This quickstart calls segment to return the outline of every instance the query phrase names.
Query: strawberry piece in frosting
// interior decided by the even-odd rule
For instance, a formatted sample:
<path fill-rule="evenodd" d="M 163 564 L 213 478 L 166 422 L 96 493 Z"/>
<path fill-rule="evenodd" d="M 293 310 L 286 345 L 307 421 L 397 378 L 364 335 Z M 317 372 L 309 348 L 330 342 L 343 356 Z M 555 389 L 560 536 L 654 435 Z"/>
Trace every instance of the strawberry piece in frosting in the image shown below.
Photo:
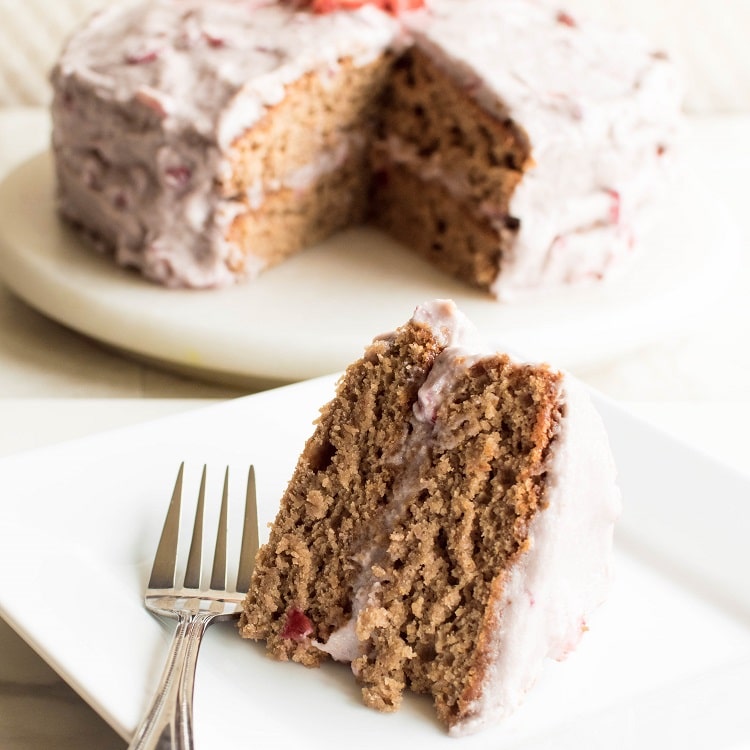
<path fill-rule="evenodd" d="M 353 10 L 366 5 L 373 5 L 395 16 L 405 11 L 418 9 L 424 6 L 425 0 L 309 0 L 307 3 L 313 12 L 323 14 L 341 10 Z"/>

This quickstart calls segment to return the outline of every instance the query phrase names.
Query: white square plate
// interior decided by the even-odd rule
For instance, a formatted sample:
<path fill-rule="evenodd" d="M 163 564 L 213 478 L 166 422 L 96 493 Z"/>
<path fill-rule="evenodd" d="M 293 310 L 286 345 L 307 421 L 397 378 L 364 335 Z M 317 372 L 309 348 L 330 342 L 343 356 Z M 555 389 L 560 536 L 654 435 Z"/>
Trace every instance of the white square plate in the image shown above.
<path fill-rule="evenodd" d="M 597 396 L 619 467 L 626 508 L 618 530 L 617 577 L 611 596 L 595 617 L 578 650 L 561 664 L 551 662 L 519 711 L 498 727 L 459 741 L 448 737 L 435 720 L 428 699 L 408 697 L 398 714 L 382 715 L 363 707 L 349 669 L 333 663 L 315 671 L 266 659 L 262 646 L 240 640 L 230 624 L 209 629 L 200 656 L 195 699 L 196 747 L 306 748 L 353 746 L 367 748 L 420 746 L 461 748 L 738 748 L 750 735 L 747 701 L 750 694 L 750 550 L 750 481 L 673 441 Z M 319 407 L 332 396 L 335 379 L 326 377 L 174 417 L 0 460 L 0 614 L 124 737 L 130 737 L 156 685 L 172 629 L 146 612 L 142 604 L 143 592 L 179 462 L 187 461 L 185 500 L 196 498 L 201 464 L 209 463 L 209 492 L 218 497 L 224 464 L 231 465 L 233 510 L 239 514 L 245 475 L 250 461 L 257 467 L 260 524 L 270 521 Z"/>

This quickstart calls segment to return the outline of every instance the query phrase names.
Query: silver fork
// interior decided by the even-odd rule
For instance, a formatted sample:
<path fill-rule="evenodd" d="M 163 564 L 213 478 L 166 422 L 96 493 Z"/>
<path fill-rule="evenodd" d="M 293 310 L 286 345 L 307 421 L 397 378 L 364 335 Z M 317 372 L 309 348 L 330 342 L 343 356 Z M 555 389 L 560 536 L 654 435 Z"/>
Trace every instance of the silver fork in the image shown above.
<path fill-rule="evenodd" d="M 137 729 L 128 750 L 188 750 L 193 748 L 192 709 L 195 672 L 201 639 L 206 629 L 215 621 L 239 618 L 243 597 L 249 587 L 254 558 L 258 547 L 258 536 L 255 475 L 253 466 L 249 469 L 239 564 L 236 584 L 232 590 L 227 590 L 226 582 L 228 479 L 228 467 L 225 474 L 217 536 L 208 587 L 201 586 L 202 572 L 203 520 L 206 483 L 206 467 L 203 469 L 188 558 L 182 585 L 175 585 L 184 463 L 180 467 L 159 543 L 145 597 L 145 606 L 156 614 L 177 619 L 177 625 L 161 680 L 148 712 Z"/>

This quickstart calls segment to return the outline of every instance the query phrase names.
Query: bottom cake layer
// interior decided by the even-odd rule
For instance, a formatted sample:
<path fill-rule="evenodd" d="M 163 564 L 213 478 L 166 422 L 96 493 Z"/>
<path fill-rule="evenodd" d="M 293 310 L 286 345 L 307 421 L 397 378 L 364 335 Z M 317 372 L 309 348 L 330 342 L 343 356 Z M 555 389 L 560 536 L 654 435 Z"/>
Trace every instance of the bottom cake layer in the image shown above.
<path fill-rule="evenodd" d="M 286 187 L 266 195 L 259 207 L 252 207 L 247 201 L 239 203 L 238 212 L 227 234 L 227 241 L 238 249 L 230 268 L 235 273 L 252 277 L 261 270 L 272 267 L 290 256 L 344 228 L 362 222 L 366 216 L 370 181 L 364 149 L 360 147 L 351 154 L 343 164 L 314 178 L 312 182 L 299 187 Z"/>

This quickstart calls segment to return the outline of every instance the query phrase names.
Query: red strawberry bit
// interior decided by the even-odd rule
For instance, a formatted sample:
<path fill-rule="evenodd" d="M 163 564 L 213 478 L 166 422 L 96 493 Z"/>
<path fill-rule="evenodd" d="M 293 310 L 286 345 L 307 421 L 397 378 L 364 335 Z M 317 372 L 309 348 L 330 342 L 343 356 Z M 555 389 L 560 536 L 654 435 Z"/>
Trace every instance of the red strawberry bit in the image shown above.
<path fill-rule="evenodd" d="M 659 157 L 663 156 L 666 152 L 666 146 L 659 144 L 656 149 L 657 156 Z"/>
<path fill-rule="evenodd" d="M 314 632 L 313 626 L 310 620 L 302 611 L 293 606 L 287 613 L 284 625 L 280 635 L 282 638 L 292 640 L 296 642 L 302 642 Z"/>
<path fill-rule="evenodd" d="M 577 23 L 573 17 L 568 13 L 564 11 L 558 11 L 556 18 L 557 22 L 566 26 L 573 28 L 577 27 Z"/>
<path fill-rule="evenodd" d="M 192 175 L 192 170 L 186 166 L 174 166 L 166 169 L 164 173 L 165 177 L 165 183 L 169 186 L 175 188 L 181 188 L 188 184 Z"/>
<path fill-rule="evenodd" d="M 320 14 L 324 14 L 342 10 L 354 10 L 365 5 L 373 5 L 390 14 L 396 16 L 403 12 L 424 7 L 425 0 L 308 0 L 304 4 L 308 5 L 313 12 Z"/>
<path fill-rule="evenodd" d="M 127 64 L 134 65 L 145 64 L 153 62 L 158 59 L 161 51 L 153 49 L 135 53 L 129 53 L 125 55 L 125 60 Z"/>
<path fill-rule="evenodd" d="M 406 11 L 417 10 L 425 6 L 425 0 L 383 0 L 381 7 L 386 11 L 390 13 L 394 16 Z"/>
<path fill-rule="evenodd" d="M 605 191 L 612 199 L 609 210 L 609 220 L 611 224 L 619 224 L 621 216 L 621 198 L 619 192 L 613 189 L 605 189 Z"/>
<path fill-rule="evenodd" d="M 355 0 L 348 2 L 345 0 L 312 0 L 309 5 L 313 12 L 319 14 L 325 14 L 337 11 L 343 9 L 355 9 L 365 3 L 364 2 Z"/>
<path fill-rule="evenodd" d="M 226 40 L 220 37 L 211 34 L 207 32 L 203 32 L 203 36 L 205 40 L 208 45 L 213 48 L 220 48 L 226 46 Z"/>

